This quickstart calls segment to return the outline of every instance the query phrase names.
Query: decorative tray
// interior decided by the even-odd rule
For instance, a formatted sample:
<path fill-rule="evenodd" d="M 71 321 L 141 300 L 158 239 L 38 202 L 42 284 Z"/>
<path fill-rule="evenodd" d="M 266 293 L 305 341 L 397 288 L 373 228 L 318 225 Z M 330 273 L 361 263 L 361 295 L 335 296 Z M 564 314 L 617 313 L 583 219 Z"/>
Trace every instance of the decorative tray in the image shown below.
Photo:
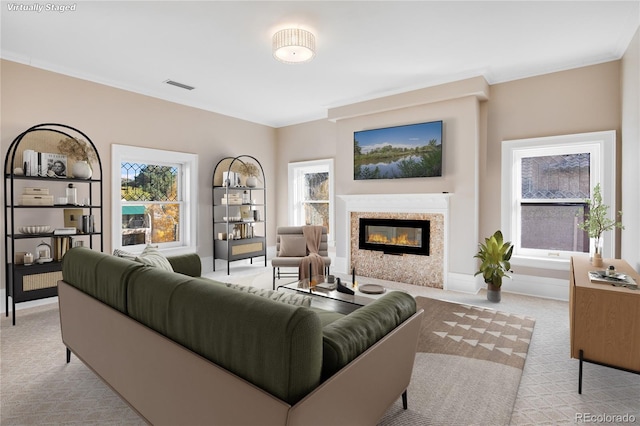
<path fill-rule="evenodd" d="M 386 290 L 385 288 L 379 285 L 375 284 L 363 284 L 358 286 L 358 290 L 363 293 L 368 294 L 381 294 L 385 292 Z"/>

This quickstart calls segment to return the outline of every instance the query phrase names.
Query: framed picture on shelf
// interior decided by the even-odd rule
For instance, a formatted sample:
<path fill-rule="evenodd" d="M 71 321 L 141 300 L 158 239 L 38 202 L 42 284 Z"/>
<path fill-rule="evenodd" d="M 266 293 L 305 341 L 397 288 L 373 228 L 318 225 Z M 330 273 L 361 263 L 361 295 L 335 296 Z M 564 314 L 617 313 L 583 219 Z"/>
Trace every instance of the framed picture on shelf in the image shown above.
<path fill-rule="evenodd" d="M 67 177 L 67 156 L 63 154 L 45 153 L 41 153 L 42 160 L 42 164 L 43 172 L 51 177 L 51 172 L 58 177 Z"/>
<path fill-rule="evenodd" d="M 82 223 L 83 209 L 64 209 L 63 213 L 64 215 L 64 228 L 75 228 L 78 230 L 82 229 Z"/>

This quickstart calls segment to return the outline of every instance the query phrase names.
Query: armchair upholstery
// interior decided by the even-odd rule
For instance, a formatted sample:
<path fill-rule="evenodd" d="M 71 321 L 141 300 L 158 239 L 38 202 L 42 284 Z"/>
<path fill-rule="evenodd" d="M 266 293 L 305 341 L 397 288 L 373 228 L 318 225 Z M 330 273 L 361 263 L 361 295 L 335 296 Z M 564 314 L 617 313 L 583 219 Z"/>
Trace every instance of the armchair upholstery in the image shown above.
<path fill-rule="evenodd" d="M 306 242 L 302 250 L 300 240 L 304 243 L 303 226 L 285 226 L 277 228 L 276 245 L 276 255 L 271 261 L 273 269 L 273 289 L 275 289 L 275 281 L 277 277 L 279 280 L 282 276 L 299 277 L 298 269 L 302 260 L 308 253 L 306 249 Z M 325 274 L 328 274 L 331 263 L 331 259 L 328 254 L 328 241 L 327 228 L 323 226 L 321 242 L 318 254 L 323 258 L 325 270 Z M 281 268 L 295 268 L 295 271 L 281 271 Z"/>

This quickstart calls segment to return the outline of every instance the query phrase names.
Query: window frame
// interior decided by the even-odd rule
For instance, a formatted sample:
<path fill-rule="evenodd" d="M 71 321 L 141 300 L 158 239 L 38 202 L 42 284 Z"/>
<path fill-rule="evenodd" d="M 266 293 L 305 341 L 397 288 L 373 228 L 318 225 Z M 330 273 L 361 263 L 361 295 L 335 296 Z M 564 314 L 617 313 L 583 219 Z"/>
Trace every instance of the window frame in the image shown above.
<path fill-rule="evenodd" d="M 175 255 L 196 252 L 197 244 L 197 170 L 198 158 L 197 154 L 163 150 L 133 146 L 112 144 L 112 214 L 111 220 L 112 230 L 112 249 L 121 249 L 134 252 L 142 251 L 141 245 L 133 246 L 122 246 L 122 223 L 121 182 L 121 162 L 148 163 L 163 165 L 179 165 L 181 170 L 178 179 L 178 192 L 181 204 L 180 237 L 177 242 L 165 243 L 158 243 L 159 249 L 166 255 Z M 155 202 L 144 202 L 147 204 Z"/>
<path fill-rule="evenodd" d="M 334 182 L 335 178 L 334 173 L 334 159 L 322 159 L 318 160 L 295 162 L 288 163 L 288 199 L 290 200 L 288 210 L 288 221 L 290 226 L 298 226 L 305 225 L 299 221 L 301 216 L 299 211 L 302 205 L 302 200 L 299 200 L 299 196 L 302 192 L 298 185 L 297 177 L 304 173 L 328 172 L 329 178 L 329 200 L 328 198 L 329 225 L 328 244 L 332 246 L 334 242 L 333 234 L 335 234 L 334 207 Z"/>
<path fill-rule="evenodd" d="M 511 263 L 515 265 L 553 269 L 568 270 L 570 256 L 587 254 L 581 252 L 533 249 L 523 249 L 520 245 L 520 235 L 521 225 L 520 221 L 521 177 L 521 158 L 528 157 L 569 154 L 586 152 L 590 153 L 590 192 L 597 183 L 601 184 L 604 203 L 610 206 L 609 214 L 612 219 L 615 211 L 616 178 L 615 147 L 615 131 L 607 131 L 503 141 L 502 148 L 501 228 L 506 238 L 514 243 L 514 252 Z M 603 256 L 613 257 L 615 250 L 615 232 L 605 232 L 603 238 Z M 593 254 L 593 240 L 590 240 L 590 254 Z M 530 202 L 537 200 L 526 200 Z"/>

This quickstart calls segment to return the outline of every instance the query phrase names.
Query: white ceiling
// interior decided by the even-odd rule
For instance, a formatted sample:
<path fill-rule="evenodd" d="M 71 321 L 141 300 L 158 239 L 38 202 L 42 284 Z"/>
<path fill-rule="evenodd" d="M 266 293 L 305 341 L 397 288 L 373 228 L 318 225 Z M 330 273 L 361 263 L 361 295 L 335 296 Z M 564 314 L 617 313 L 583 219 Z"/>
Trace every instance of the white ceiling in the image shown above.
<path fill-rule="evenodd" d="M 32 1 L 1 1 L 1 54 L 2 58 L 270 126 L 279 127 L 326 117 L 329 108 L 480 75 L 492 84 L 621 58 L 640 23 L 640 1 L 529 1 L 525 2 L 393 1 L 224 1 L 81 1 L 43 2 L 35 4 L 75 4 L 76 11 L 11 11 L 11 5 L 33 5 Z M 286 65 L 274 60 L 271 53 L 271 35 L 286 26 L 298 26 L 316 34 L 317 57 L 308 64 Z M 191 92 L 162 83 L 168 78 L 197 88 Z"/>

